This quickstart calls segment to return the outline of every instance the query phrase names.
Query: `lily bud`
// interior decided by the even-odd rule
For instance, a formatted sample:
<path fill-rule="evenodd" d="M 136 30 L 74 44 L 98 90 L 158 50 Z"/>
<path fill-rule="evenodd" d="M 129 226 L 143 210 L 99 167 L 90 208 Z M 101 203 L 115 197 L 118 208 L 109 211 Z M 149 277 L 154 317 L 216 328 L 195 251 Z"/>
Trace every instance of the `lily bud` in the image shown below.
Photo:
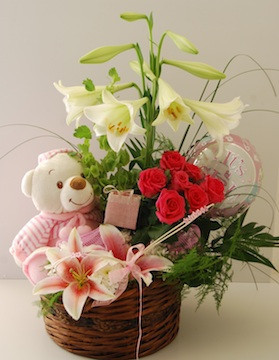
<path fill-rule="evenodd" d="M 143 71 L 147 78 L 151 80 L 152 81 L 156 79 L 156 77 L 149 67 L 145 61 L 143 63 Z M 141 75 L 141 71 L 139 62 L 135 60 L 130 62 L 129 63 L 129 64 L 132 70 L 136 72 L 139 75 Z"/>
<path fill-rule="evenodd" d="M 181 50 L 188 53 L 194 54 L 198 54 L 198 51 L 194 45 L 187 39 L 185 37 L 168 30 L 166 33 L 168 37 L 172 39 L 176 46 Z"/>
<path fill-rule="evenodd" d="M 142 19 L 146 19 L 146 20 L 148 19 L 146 15 L 145 14 L 141 14 L 132 12 L 126 12 L 120 15 L 121 20 L 122 19 L 130 22 L 136 21 Z"/>
<path fill-rule="evenodd" d="M 175 66 L 190 73 L 195 76 L 205 79 L 212 80 L 216 80 L 223 79 L 227 76 L 225 74 L 221 72 L 209 65 L 204 63 L 196 62 L 184 61 L 180 61 L 164 59 L 163 63 L 170 65 Z"/>
<path fill-rule="evenodd" d="M 100 47 L 96 49 L 93 50 L 79 59 L 80 63 L 87 64 L 94 64 L 103 63 L 108 61 L 117 55 L 125 51 L 133 48 L 135 44 L 124 44 L 126 45 L 112 46 L 108 46 Z"/>

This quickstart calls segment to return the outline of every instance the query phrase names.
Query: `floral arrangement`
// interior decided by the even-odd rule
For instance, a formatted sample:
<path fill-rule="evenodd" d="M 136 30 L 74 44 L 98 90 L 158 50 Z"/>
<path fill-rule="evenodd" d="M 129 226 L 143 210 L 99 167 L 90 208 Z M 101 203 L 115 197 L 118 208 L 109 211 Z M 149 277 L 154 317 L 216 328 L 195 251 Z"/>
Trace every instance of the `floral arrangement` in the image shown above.
<path fill-rule="evenodd" d="M 236 163 L 237 156 L 231 161 L 227 161 L 231 153 L 226 148 L 237 143 L 239 151 L 246 151 L 246 161 L 254 161 L 248 150 L 252 148 L 248 142 L 243 148 L 238 143 L 241 139 L 230 134 L 230 130 L 236 127 L 246 106 L 238 97 L 227 103 L 217 103 L 191 100 L 180 95 L 162 78 L 162 70 L 169 65 L 206 80 L 218 80 L 213 99 L 225 74 L 204 63 L 190 61 L 168 59 L 162 56 L 163 43 L 167 37 L 184 53 L 194 55 L 199 52 L 188 39 L 171 31 L 165 31 L 157 43 L 153 38 L 153 17 L 135 13 L 123 13 L 120 18 L 130 22 L 146 21 L 149 33 L 149 62 L 145 61 L 139 43 L 100 47 L 88 53 L 79 60 L 83 64 L 101 64 L 126 51 L 134 51 L 137 59 L 129 63 L 131 67 L 139 76 L 140 83 L 120 83 L 120 77 L 114 66 L 109 72 L 111 83 L 98 87 L 91 78 L 86 79 L 81 86 L 65 87 L 60 82 L 55 84 L 56 89 L 63 94 L 67 112 L 67 124 L 75 123 L 74 137 L 82 142 L 76 146 L 72 144 L 73 150 L 69 155 L 82 165 L 84 177 L 91 185 L 99 200 L 105 223 L 99 226 L 96 240 L 96 231 L 83 235 L 73 228 L 67 241 L 53 247 L 40 249 L 48 257 L 47 276 L 36 284 L 34 294 L 48 294 L 49 304 L 53 304 L 61 295 L 65 309 L 73 319 L 78 320 L 88 297 L 94 300 L 92 306 L 108 305 L 119 297 L 126 289 L 129 281 L 136 280 L 142 290 L 142 282 L 148 287 L 153 280 L 154 272 L 165 281 L 177 281 L 184 286 L 198 288 L 197 296 L 199 305 L 209 293 L 213 293 L 218 309 L 232 275 L 232 260 L 236 259 L 254 266 L 258 263 L 273 268 L 272 263 L 259 251 L 263 247 L 278 247 L 279 237 L 273 237 L 265 227 L 252 223 L 244 224 L 246 214 L 259 189 L 259 180 L 247 184 L 242 182 L 231 187 L 232 165 Z M 196 115 L 199 119 L 206 130 L 206 136 L 196 141 L 196 135 L 189 148 L 184 151 L 183 144 Z M 173 131 L 185 131 L 178 149 L 168 138 L 159 133 L 160 126 L 165 120 Z M 93 129 L 101 149 L 107 153 L 102 160 L 96 159 L 90 148 L 96 146 L 90 126 L 80 124 L 82 117 L 94 123 Z M 139 96 L 136 100 L 119 100 L 119 93 L 130 88 L 135 89 Z M 241 178 L 247 168 L 243 162 L 236 175 Z M 95 239 L 90 245 L 84 245 L 84 240 L 92 237 L 94 232 Z M 212 162 L 205 162 L 209 157 Z M 221 168 L 226 171 L 215 171 Z"/>

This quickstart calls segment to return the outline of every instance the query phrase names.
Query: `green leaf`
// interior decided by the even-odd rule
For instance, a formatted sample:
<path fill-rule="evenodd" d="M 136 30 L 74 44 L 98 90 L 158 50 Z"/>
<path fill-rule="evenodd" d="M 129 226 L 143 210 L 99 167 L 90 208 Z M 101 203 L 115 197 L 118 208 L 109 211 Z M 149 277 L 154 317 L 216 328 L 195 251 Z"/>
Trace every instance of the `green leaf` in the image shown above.
<path fill-rule="evenodd" d="M 143 145 L 136 137 L 135 140 L 138 144 L 140 148 L 143 148 Z"/>
<path fill-rule="evenodd" d="M 75 129 L 74 136 L 77 138 L 83 139 L 81 138 L 88 139 L 92 139 L 92 134 L 90 130 L 87 126 L 83 125 Z"/>
<path fill-rule="evenodd" d="M 110 172 L 115 170 L 116 164 L 116 160 L 117 154 L 113 151 L 111 150 L 107 152 L 106 156 L 102 159 L 101 164 L 105 170 L 106 172 Z"/>
<path fill-rule="evenodd" d="M 136 231 L 133 236 L 131 243 L 131 245 L 134 245 L 140 242 L 140 243 L 147 244 L 150 240 L 150 238 L 148 234 L 148 228 L 144 227 L 146 228 L 136 230 Z"/>
<path fill-rule="evenodd" d="M 128 150 L 120 150 L 117 155 L 117 157 L 119 160 L 119 165 L 122 166 L 126 166 L 129 162 L 130 161 L 130 157 L 127 151 Z"/>
<path fill-rule="evenodd" d="M 78 147 L 80 151 L 82 154 L 83 157 L 84 155 L 84 154 L 88 153 L 89 149 L 89 144 L 85 143 L 83 144 L 78 144 Z"/>
<path fill-rule="evenodd" d="M 111 68 L 109 71 L 109 73 L 108 73 L 112 80 L 111 85 L 112 86 L 117 82 L 118 82 L 122 79 L 119 76 L 117 71 L 115 67 Z"/>
<path fill-rule="evenodd" d="M 148 19 L 146 15 L 144 14 L 137 13 L 131 12 L 124 12 L 126 13 L 122 13 L 120 16 L 121 19 L 131 22 L 143 19 Z"/>
<path fill-rule="evenodd" d="M 137 165 L 138 165 L 140 169 L 143 169 L 144 165 L 144 162 L 142 158 L 140 157 L 138 158 L 133 159 L 135 160 L 130 161 L 129 166 L 129 170 L 132 170 L 136 164 Z"/>
<path fill-rule="evenodd" d="M 233 237 L 237 231 L 238 229 L 240 232 L 241 227 L 246 216 L 248 210 L 247 210 L 239 217 L 231 223 L 229 227 L 226 230 L 224 236 L 224 240 L 229 239 Z"/>
<path fill-rule="evenodd" d="M 169 230 L 170 230 L 171 226 L 167 224 L 160 224 L 158 225 L 154 225 L 149 228 L 148 233 L 151 239 L 155 239 L 154 240 L 158 238 L 162 235 Z"/>
<path fill-rule="evenodd" d="M 279 235 L 278 237 L 274 237 L 274 236 L 268 233 L 260 233 L 262 234 L 257 234 L 256 236 L 258 239 L 272 241 L 276 242 L 279 241 Z"/>
<path fill-rule="evenodd" d="M 91 165 L 90 170 L 91 175 L 95 178 L 98 178 L 100 174 L 100 173 L 99 169 L 97 165 Z"/>
<path fill-rule="evenodd" d="M 241 249 L 237 249 L 232 255 L 231 257 L 234 259 L 239 260 L 246 262 L 254 262 L 262 264 L 271 268 L 277 271 L 276 269 L 269 259 L 268 259 L 262 255 L 256 250 L 246 247 L 242 247 Z"/>
<path fill-rule="evenodd" d="M 83 81 L 83 83 L 85 86 L 86 90 L 91 92 L 95 90 L 95 87 L 92 80 L 88 78 L 87 79 Z"/>
<path fill-rule="evenodd" d="M 177 67 L 190 73 L 195 76 L 205 79 L 212 80 L 216 80 L 223 79 L 227 76 L 225 74 L 219 71 L 207 64 L 198 62 L 183 61 L 179 61 L 173 60 L 165 59 L 164 58 L 163 63 L 173 66 Z"/>
<path fill-rule="evenodd" d="M 103 136 L 98 137 L 99 145 L 100 149 L 107 151 L 111 150 L 111 149 L 107 140 L 107 136 L 105 135 L 101 135 Z"/>
<path fill-rule="evenodd" d="M 198 51 L 194 44 L 192 43 L 187 39 L 185 37 L 168 30 L 166 33 L 168 36 L 175 44 L 179 49 L 185 52 L 193 54 L 198 54 Z"/>
<path fill-rule="evenodd" d="M 138 155 L 140 155 L 141 151 L 141 149 L 143 148 L 141 145 L 141 148 L 139 144 L 139 146 L 135 143 L 136 142 L 132 140 L 134 139 L 130 139 L 130 141 Z"/>
<path fill-rule="evenodd" d="M 108 61 L 119 54 L 127 50 L 134 48 L 135 44 L 123 44 L 125 45 L 111 46 L 106 46 L 97 48 L 88 53 L 80 58 L 80 63 L 85 64 L 94 64 L 103 63 Z"/>
<path fill-rule="evenodd" d="M 130 152 L 131 154 L 134 158 L 137 157 L 137 153 L 136 152 L 132 147 L 127 144 L 125 144 Z"/>
<path fill-rule="evenodd" d="M 197 219 L 196 223 L 199 227 L 201 230 L 201 236 L 204 242 L 207 242 L 211 231 L 219 229 L 221 226 L 218 222 L 214 221 L 212 221 L 208 218 L 204 217 L 206 218 L 199 217 L 201 218 Z"/>

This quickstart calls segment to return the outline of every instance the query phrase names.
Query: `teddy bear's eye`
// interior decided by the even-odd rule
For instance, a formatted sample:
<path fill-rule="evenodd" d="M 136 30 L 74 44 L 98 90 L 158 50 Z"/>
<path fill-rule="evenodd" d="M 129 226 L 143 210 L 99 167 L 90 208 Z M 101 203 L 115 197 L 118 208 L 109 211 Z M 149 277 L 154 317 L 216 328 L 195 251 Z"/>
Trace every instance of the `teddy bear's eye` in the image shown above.
<path fill-rule="evenodd" d="M 58 180 L 57 184 L 56 184 L 59 189 L 62 189 L 63 187 L 63 182 L 59 181 Z"/>

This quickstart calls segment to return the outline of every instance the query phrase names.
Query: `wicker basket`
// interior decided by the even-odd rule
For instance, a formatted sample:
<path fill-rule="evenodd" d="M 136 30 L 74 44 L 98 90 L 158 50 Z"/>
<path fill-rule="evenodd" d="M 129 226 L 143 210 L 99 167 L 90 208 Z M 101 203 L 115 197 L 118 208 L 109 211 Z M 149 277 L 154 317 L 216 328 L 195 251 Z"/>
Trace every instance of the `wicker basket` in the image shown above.
<path fill-rule="evenodd" d="M 136 355 L 136 347 L 139 333 L 138 322 L 139 296 L 137 283 L 133 281 L 119 299 L 107 306 L 101 307 L 91 308 L 91 300 L 87 300 L 82 315 L 78 321 L 73 320 L 66 312 L 61 303 L 56 303 L 52 312 L 44 317 L 45 325 L 47 331 L 51 338 L 61 347 L 70 352 L 90 358 L 109 360 L 116 359 L 122 360 L 127 359 L 134 359 Z M 150 286 L 143 288 L 143 303 L 142 326 L 143 333 L 139 355 L 141 357 L 152 354 L 170 343 L 175 337 L 179 328 L 179 319 L 181 298 L 180 294 L 181 288 L 178 284 L 173 285 L 167 284 L 157 278 Z"/>

